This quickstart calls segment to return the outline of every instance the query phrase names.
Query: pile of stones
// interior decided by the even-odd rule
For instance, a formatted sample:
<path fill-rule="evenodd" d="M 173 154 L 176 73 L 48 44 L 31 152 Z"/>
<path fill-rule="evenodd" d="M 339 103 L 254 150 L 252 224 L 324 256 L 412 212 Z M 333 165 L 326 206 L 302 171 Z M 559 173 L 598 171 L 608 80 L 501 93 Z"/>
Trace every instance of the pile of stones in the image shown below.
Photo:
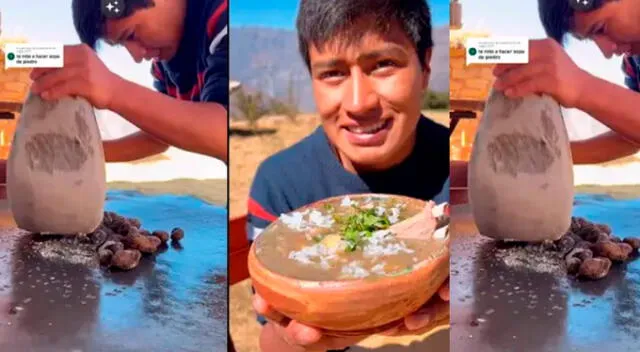
<path fill-rule="evenodd" d="M 598 280 L 607 276 L 613 264 L 626 262 L 638 257 L 638 250 L 640 246 L 640 238 L 630 237 L 622 239 L 612 234 L 612 230 L 608 225 L 593 223 L 581 217 L 572 217 L 571 225 L 566 234 L 556 241 L 542 243 L 546 249 L 557 252 L 563 256 L 568 274 L 586 279 Z"/>
<path fill-rule="evenodd" d="M 170 239 L 172 246 L 180 246 L 180 242 L 184 237 L 184 231 L 177 227 L 172 229 L 171 233 L 161 230 L 151 232 L 142 228 L 141 222 L 137 219 L 124 217 L 113 212 L 105 212 L 101 225 L 93 232 L 80 239 L 81 243 L 90 244 L 96 251 L 101 266 L 123 270 L 131 270 L 138 266 L 143 254 L 153 254 L 166 247 Z"/>

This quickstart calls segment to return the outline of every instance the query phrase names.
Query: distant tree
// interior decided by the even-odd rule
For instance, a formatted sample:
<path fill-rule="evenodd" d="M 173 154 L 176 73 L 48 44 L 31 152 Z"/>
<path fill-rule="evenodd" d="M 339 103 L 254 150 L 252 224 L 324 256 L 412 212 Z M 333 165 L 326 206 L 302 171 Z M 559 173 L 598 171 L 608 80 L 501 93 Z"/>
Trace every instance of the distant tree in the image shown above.
<path fill-rule="evenodd" d="M 448 109 L 450 105 L 449 102 L 449 92 L 440 92 L 428 91 L 423 98 L 422 105 L 422 109 L 429 110 L 439 110 Z"/>
<path fill-rule="evenodd" d="M 258 120 L 269 112 L 264 96 L 261 92 L 249 93 L 242 88 L 241 88 L 236 91 L 235 96 L 236 102 L 235 104 L 237 108 L 248 122 L 251 128 L 256 128 Z"/>

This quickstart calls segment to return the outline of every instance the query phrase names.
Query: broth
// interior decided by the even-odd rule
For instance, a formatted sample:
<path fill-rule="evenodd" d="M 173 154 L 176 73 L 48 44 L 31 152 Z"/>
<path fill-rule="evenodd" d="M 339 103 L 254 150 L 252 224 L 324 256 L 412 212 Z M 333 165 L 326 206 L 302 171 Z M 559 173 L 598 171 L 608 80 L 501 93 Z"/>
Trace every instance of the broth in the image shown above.
<path fill-rule="evenodd" d="M 256 256 L 269 270 L 285 276 L 301 280 L 316 281 L 371 279 L 404 274 L 426 263 L 428 259 L 444 250 L 440 240 L 434 239 L 427 240 L 399 239 L 387 228 L 422 211 L 424 206 L 423 202 L 407 198 L 382 196 L 370 197 L 346 197 L 331 199 L 323 205 L 283 215 L 256 239 Z"/>

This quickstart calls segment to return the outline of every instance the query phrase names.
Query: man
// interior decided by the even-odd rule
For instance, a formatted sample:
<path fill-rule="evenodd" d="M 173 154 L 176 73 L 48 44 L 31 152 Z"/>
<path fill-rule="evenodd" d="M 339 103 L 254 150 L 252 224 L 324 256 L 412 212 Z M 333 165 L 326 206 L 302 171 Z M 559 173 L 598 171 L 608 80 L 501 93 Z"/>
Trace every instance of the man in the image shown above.
<path fill-rule="evenodd" d="M 422 116 L 420 111 L 421 101 L 428 88 L 432 42 L 429 9 L 425 1 L 363 0 L 301 0 L 297 22 L 300 51 L 310 73 L 317 110 L 322 119 L 322 126 L 297 144 L 268 158 L 259 168 L 253 182 L 249 204 L 249 231 L 253 238 L 281 214 L 327 197 L 356 193 L 383 193 L 404 195 L 440 203 L 448 200 L 449 148 L 449 130 Z M 321 331 L 287 319 L 270 307 L 268 302 L 256 295 L 253 302 L 256 311 L 268 319 L 261 333 L 260 342 L 263 351 L 311 351 L 343 349 L 367 337 L 335 338 L 323 335 Z M 448 284 L 445 284 L 431 304 L 405 319 L 405 325 L 392 334 L 418 334 L 434 326 L 429 323 L 448 316 Z"/>
<path fill-rule="evenodd" d="M 98 109 L 107 109 L 119 114 L 139 128 L 140 132 L 114 140 L 104 141 L 105 158 L 108 162 L 129 161 L 164 152 L 171 145 L 189 151 L 211 156 L 227 162 L 228 49 L 227 26 L 227 0 L 124 0 L 124 14 L 117 18 L 106 18 L 102 12 L 102 0 L 73 0 L 72 5 L 75 28 L 83 44 L 64 47 L 64 68 L 34 69 L 31 76 L 33 80 L 32 91 L 48 101 L 67 96 L 83 97 Z M 117 76 L 106 67 L 94 51 L 100 39 L 111 45 L 123 45 L 137 62 L 152 60 L 152 71 L 156 92 Z"/>
<path fill-rule="evenodd" d="M 591 0 L 592 8 L 587 8 L 568 0 L 538 0 L 540 17 L 546 32 L 551 38 L 542 40 L 530 40 L 530 63 L 522 65 L 498 65 L 494 72 L 497 78 L 495 88 L 502 91 L 508 96 L 519 97 L 535 93 L 550 95 L 565 107 L 581 109 L 613 130 L 584 141 L 572 142 L 572 151 L 575 164 L 599 163 L 635 154 L 640 142 L 640 115 L 636 112 L 640 102 L 639 86 L 640 46 L 640 2 L 633 0 Z M 579 68 L 562 48 L 563 40 L 568 33 L 579 39 L 593 40 L 608 59 L 613 55 L 623 55 L 623 70 L 626 76 L 627 89 L 596 77 Z"/>

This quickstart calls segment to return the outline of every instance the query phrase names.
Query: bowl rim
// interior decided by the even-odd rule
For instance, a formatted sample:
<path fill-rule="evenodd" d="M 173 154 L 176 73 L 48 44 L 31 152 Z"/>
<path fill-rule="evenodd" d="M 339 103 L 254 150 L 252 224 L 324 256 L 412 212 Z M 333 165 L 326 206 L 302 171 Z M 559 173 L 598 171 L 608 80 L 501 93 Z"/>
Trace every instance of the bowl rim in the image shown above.
<path fill-rule="evenodd" d="M 260 276 L 267 276 L 271 279 L 275 279 L 291 287 L 295 287 L 298 289 L 309 289 L 311 290 L 320 288 L 324 291 L 331 290 L 341 291 L 347 288 L 351 288 L 359 290 L 367 291 L 378 287 L 383 288 L 391 285 L 400 284 L 407 281 L 414 282 L 415 276 L 419 276 L 424 271 L 432 272 L 433 264 L 440 261 L 446 257 L 450 257 L 450 236 L 448 233 L 446 238 L 442 239 L 442 245 L 436 255 L 424 260 L 420 261 L 418 267 L 406 273 L 372 279 L 370 278 L 364 278 L 345 280 L 317 280 L 299 279 L 283 275 L 271 270 L 261 262 L 256 253 L 256 244 L 257 240 L 252 243 L 249 253 L 248 261 L 249 263 L 249 272 L 252 279 L 255 277 L 254 270 L 254 266 L 259 266 L 262 272 Z M 301 207 L 286 214 L 303 211 L 315 207 L 319 204 L 347 197 L 368 198 L 366 197 L 396 198 L 407 199 L 413 201 L 420 201 L 424 206 L 428 202 L 417 198 L 400 195 L 373 193 L 362 193 L 358 194 L 347 194 L 338 196 L 334 196 L 322 199 Z M 269 225 L 263 232 L 275 225 L 278 219 Z M 450 260 L 446 260 L 447 267 Z"/>

